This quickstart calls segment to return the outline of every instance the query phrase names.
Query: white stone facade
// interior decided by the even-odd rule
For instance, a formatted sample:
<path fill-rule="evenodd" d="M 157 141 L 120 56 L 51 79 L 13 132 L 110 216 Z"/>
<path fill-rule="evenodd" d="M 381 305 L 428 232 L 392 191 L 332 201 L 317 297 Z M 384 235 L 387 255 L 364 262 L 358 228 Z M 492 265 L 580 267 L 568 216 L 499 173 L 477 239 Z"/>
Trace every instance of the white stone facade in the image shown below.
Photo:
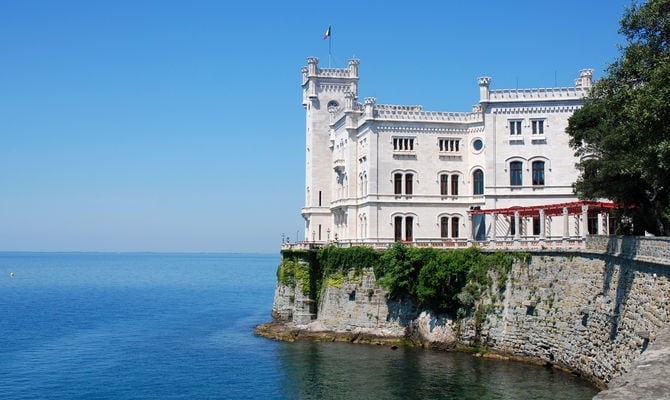
<path fill-rule="evenodd" d="M 499 238 L 538 234 L 538 223 L 529 218 L 516 222 L 506 217 L 491 218 L 485 215 L 471 215 L 467 212 L 473 208 L 490 209 L 563 203 L 576 201 L 572 186 L 578 175 L 575 158 L 565 131 L 570 116 L 582 103 L 592 84 L 592 70 L 583 70 L 572 88 L 494 90 L 490 89 L 491 77 L 478 78 L 480 101 L 470 112 L 427 112 L 419 105 L 384 105 L 371 98 L 358 102 L 359 60 L 351 59 L 348 68 L 319 68 L 317 58 L 307 58 L 308 65 L 302 69 L 303 104 L 306 111 L 306 196 L 302 214 L 306 221 L 305 240 L 309 242 L 341 241 L 356 243 L 381 243 L 399 240 L 418 243 L 440 241 L 464 242 L 493 236 Z M 543 219 L 542 235 L 566 237 L 564 219 Z M 579 235 L 580 221 L 569 225 L 569 235 Z"/>

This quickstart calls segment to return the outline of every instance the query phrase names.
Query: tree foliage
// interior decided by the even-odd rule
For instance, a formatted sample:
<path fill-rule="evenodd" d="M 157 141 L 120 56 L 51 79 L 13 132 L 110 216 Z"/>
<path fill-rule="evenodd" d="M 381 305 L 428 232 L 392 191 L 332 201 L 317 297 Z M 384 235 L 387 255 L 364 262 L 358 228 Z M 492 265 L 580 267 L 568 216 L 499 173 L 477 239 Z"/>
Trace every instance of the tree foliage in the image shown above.
<path fill-rule="evenodd" d="M 504 253 L 482 253 L 474 247 L 462 250 L 445 251 L 432 248 L 418 248 L 408 247 L 401 243 L 396 243 L 382 254 L 380 261 L 381 276 L 380 283 L 389 291 L 388 296 L 392 299 L 407 295 L 414 299 L 419 306 L 428 308 L 434 311 L 465 315 L 471 308 L 485 290 L 490 290 L 493 282 L 490 272 L 493 272 L 499 281 L 499 285 L 504 285 L 516 254 Z"/>
<path fill-rule="evenodd" d="M 567 132 L 571 137 L 570 143 L 580 160 L 578 166 L 581 174 L 575 185 L 575 191 L 581 199 L 607 198 L 624 206 L 624 212 L 634 219 L 635 233 L 649 232 L 668 235 L 670 231 L 670 0 L 650 0 L 642 5 L 634 4 L 623 14 L 619 31 L 626 39 L 626 44 L 620 47 L 621 55 L 606 70 L 607 75 L 595 83 L 583 107 L 576 111 L 569 120 Z"/>

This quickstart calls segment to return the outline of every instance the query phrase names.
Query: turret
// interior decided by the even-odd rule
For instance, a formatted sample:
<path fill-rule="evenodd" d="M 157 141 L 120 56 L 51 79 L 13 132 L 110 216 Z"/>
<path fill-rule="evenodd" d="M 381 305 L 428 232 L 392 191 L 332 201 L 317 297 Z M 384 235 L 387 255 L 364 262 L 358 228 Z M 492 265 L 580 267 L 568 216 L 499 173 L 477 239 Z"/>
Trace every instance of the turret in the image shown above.
<path fill-rule="evenodd" d="M 580 72 L 580 77 L 575 80 L 575 87 L 585 89 L 587 90 L 592 88 L 593 84 L 593 69 L 581 69 Z"/>
<path fill-rule="evenodd" d="M 330 207 L 334 197 L 332 191 L 333 169 L 322 168 L 323 163 L 334 163 L 329 128 L 333 116 L 339 110 L 354 111 L 358 96 L 359 60 L 355 59 L 349 60 L 347 68 L 318 68 L 319 59 L 315 57 L 308 57 L 306 66 L 302 68 L 303 103 L 306 113 L 306 178 L 305 187 L 306 199 L 302 214 L 306 222 L 305 237 L 312 237 L 317 241 L 327 241 L 328 233 L 334 229 Z"/>
<path fill-rule="evenodd" d="M 489 87 L 492 80 L 492 78 L 490 77 L 480 77 L 478 78 L 478 82 L 480 89 L 480 102 L 487 102 L 489 99 Z"/>

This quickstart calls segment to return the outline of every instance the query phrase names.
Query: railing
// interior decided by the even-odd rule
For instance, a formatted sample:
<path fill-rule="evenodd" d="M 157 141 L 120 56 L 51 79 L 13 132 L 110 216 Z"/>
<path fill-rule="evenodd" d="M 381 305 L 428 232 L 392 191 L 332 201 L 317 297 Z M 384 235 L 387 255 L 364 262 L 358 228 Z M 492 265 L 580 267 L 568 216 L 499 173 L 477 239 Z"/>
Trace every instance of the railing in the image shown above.
<path fill-rule="evenodd" d="M 498 251 L 567 252 L 587 253 L 613 256 L 670 267 L 670 237 L 649 237 L 590 235 L 586 237 L 571 237 L 567 238 L 553 237 L 541 240 L 536 237 L 530 237 L 512 238 L 508 237 L 485 241 L 474 241 L 463 239 L 421 239 L 404 243 L 409 246 L 418 247 L 429 247 L 443 249 L 450 249 L 465 248 L 474 246 L 484 251 Z M 316 249 L 331 245 L 342 247 L 366 246 L 381 250 L 387 249 L 395 243 L 393 240 L 370 241 L 362 240 L 341 240 L 339 241 L 299 242 L 295 243 L 282 243 L 282 250 L 296 249 L 307 250 Z"/>
<path fill-rule="evenodd" d="M 476 241 L 461 238 L 455 239 L 419 239 L 412 241 L 403 241 L 407 246 L 423 248 L 458 249 L 476 247 L 485 250 L 508 250 L 512 251 L 519 250 L 582 250 L 586 248 L 586 239 L 581 237 L 559 238 L 540 239 L 536 237 L 523 237 L 519 238 L 502 238 L 498 240 Z M 381 250 L 391 247 L 396 242 L 390 239 L 380 241 L 358 240 L 316 241 L 304 241 L 292 243 L 282 243 L 282 250 L 305 250 L 318 249 L 327 246 L 349 247 L 360 246 L 370 247 Z"/>

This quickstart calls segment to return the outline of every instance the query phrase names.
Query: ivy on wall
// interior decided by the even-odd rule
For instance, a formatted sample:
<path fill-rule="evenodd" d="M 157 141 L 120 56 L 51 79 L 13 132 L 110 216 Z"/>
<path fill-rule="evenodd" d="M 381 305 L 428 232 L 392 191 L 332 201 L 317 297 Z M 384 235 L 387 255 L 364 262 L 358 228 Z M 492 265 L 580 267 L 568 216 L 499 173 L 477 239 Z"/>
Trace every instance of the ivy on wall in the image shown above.
<path fill-rule="evenodd" d="M 438 313 L 447 313 L 461 317 L 470 314 L 477 301 L 486 290 L 504 290 L 508 275 L 515 259 L 526 258 L 525 254 L 504 252 L 483 253 L 476 248 L 446 250 L 409 247 L 401 243 L 397 243 L 384 251 L 378 251 L 364 246 L 345 248 L 330 246 L 316 250 L 282 250 L 282 262 L 277 271 L 278 283 L 293 287 L 300 281 L 302 292 L 318 302 L 324 282 L 336 287 L 341 287 L 345 277 L 353 270 L 355 276 L 360 276 L 364 269 L 372 268 L 379 284 L 388 290 L 388 295 L 391 300 L 407 295 L 414 299 L 420 307 L 430 309 Z M 496 276 L 497 288 L 492 288 L 493 281 L 492 276 Z"/>

